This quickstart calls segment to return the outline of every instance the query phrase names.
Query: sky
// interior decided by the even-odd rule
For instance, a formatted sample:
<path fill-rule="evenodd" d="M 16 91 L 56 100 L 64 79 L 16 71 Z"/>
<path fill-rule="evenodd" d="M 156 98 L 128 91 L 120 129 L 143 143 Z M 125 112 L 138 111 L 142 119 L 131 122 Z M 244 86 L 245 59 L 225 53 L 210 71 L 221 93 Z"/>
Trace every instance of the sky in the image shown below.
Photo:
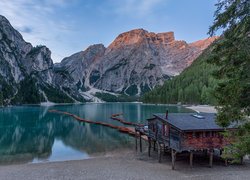
<path fill-rule="evenodd" d="M 52 52 L 52 58 L 54 62 L 59 62 L 65 57 L 67 57 L 77 52 L 84 50 L 90 45 L 102 43 L 107 47 L 119 34 L 133 29 L 142 28 L 148 31 L 158 33 L 163 32 L 174 31 L 176 40 L 183 40 L 190 42 L 206 38 L 209 26 L 212 25 L 214 12 L 216 8 L 214 5 L 218 0 L 0 0 L 0 14 L 5 16 L 9 20 L 13 27 L 17 29 L 23 36 L 26 41 L 30 42 L 33 46 L 40 45 L 46 45 Z"/>

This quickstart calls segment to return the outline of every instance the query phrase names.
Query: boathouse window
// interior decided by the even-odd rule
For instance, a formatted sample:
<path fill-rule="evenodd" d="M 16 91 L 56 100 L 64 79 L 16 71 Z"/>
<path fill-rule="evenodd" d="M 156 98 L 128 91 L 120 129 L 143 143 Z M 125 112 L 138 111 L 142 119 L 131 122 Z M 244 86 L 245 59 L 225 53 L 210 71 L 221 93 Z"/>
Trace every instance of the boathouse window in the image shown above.
<path fill-rule="evenodd" d="M 193 132 L 193 138 L 199 138 L 200 137 L 199 132 Z"/>
<path fill-rule="evenodd" d="M 210 132 L 206 131 L 208 132 L 205 132 L 205 137 L 210 137 Z"/>
<path fill-rule="evenodd" d="M 210 137 L 216 137 L 216 133 L 214 132 L 210 132 Z"/>

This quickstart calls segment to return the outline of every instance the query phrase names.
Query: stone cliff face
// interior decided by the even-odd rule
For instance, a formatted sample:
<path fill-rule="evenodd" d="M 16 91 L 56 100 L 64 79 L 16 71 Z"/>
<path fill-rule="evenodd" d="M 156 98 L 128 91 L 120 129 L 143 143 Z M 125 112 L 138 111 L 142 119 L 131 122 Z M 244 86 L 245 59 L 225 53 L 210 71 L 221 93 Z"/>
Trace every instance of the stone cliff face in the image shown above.
<path fill-rule="evenodd" d="M 53 62 L 51 58 L 51 53 L 49 49 L 44 46 L 40 46 L 34 47 L 29 43 L 25 42 L 20 33 L 14 29 L 6 18 L 0 15 L 0 107 L 2 104 L 31 103 L 37 103 L 48 100 L 48 98 L 46 94 L 50 94 L 51 97 L 61 95 L 73 101 L 73 98 L 69 97 L 61 91 L 59 86 L 58 86 L 53 82 L 54 72 L 54 67 Z M 47 90 L 47 93 L 43 92 Z"/>
<path fill-rule="evenodd" d="M 139 95 L 154 88 L 157 85 L 161 85 L 166 80 L 178 74 L 193 62 L 201 53 L 214 39 L 212 38 L 199 41 L 189 44 L 184 41 L 176 41 L 173 32 L 159 33 L 157 34 L 148 32 L 142 29 L 137 29 L 120 34 L 106 49 L 102 46 L 101 52 L 96 55 L 92 53 L 94 61 L 93 64 L 83 68 L 77 64 L 78 60 L 76 59 L 85 59 L 83 52 L 77 53 L 77 57 L 74 55 L 63 60 L 62 64 L 66 64 L 65 61 L 75 70 L 75 84 L 81 81 L 82 89 L 88 89 L 93 87 L 99 89 L 111 92 L 120 93 L 124 93 L 130 95 Z M 96 48 L 96 52 L 100 48 L 97 46 L 93 46 L 90 48 Z"/>
<path fill-rule="evenodd" d="M 5 17 L 0 16 L 0 105 L 4 104 L 27 103 L 38 103 L 42 101 L 67 102 L 85 101 L 87 96 L 90 101 L 95 92 L 103 92 L 127 94 L 133 96 L 142 94 L 152 89 L 157 85 L 161 85 L 166 80 L 179 73 L 193 62 L 201 53 L 205 49 L 214 41 L 214 37 L 188 44 L 184 41 L 179 41 L 175 40 L 173 32 L 159 33 L 152 33 L 142 29 L 138 29 L 127 32 L 121 34 L 106 48 L 101 44 L 92 45 L 84 51 L 76 53 L 69 57 L 63 59 L 61 63 L 53 64 L 50 50 L 44 46 L 33 47 L 30 43 L 25 42 L 20 33 L 14 29 Z"/>

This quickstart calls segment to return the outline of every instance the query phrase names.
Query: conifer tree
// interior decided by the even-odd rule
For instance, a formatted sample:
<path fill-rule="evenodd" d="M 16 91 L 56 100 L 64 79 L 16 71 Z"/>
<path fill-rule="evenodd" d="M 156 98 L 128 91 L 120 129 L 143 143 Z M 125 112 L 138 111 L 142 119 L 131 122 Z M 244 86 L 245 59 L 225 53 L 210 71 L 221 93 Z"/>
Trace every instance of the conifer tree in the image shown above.
<path fill-rule="evenodd" d="M 215 19 L 213 24 L 209 30 L 209 34 L 212 35 L 218 30 L 222 30 L 223 34 L 214 46 L 212 53 L 210 57 L 210 62 L 217 65 L 218 69 L 215 74 L 216 78 L 220 80 L 220 82 L 214 92 L 216 98 L 218 103 L 218 110 L 217 121 L 219 125 L 226 127 L 233 122 L 240 122 L 240 128 L 237 134 L 235 143 L 227 149 L 225 156 L 231 155 L 234 157 L 238 158 L 250 153 L 250 122 L 249 118 L 250 114 L 250 72 L 249 74 L 250 66 L 250 0 L 221 0 L 216 5 L 217 9 L 215 13 Z"/>

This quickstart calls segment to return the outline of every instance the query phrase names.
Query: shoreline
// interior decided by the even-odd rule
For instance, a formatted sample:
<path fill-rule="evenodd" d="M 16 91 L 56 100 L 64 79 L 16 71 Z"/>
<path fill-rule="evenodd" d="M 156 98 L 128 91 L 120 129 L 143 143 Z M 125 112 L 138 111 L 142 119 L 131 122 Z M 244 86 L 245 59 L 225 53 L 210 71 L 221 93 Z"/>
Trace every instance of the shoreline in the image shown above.
<path fill-rule="evenodd" d="M 201 158 L 194 158 L 194 168 L 189 168 L 189 158 L 181 155 L 176 163 L 177 170 L 171 170 L 171 158 L 169 154 L 163 156 L 162 163 L 158 163 L 157 156 L 157 152 L 153 150 L 151 157 L 148 157 L 146 148 L 144 146 L 143 153 L 135 152 L 135 150 L 129 149 L 103 156 L 94 157 L 89 159 L 68 161 L 53 162 L 26 164 L 0 165 L 0 176 L 6 180 L 25 179 L 186 179 L 202 179 L 206 180 L 213 179 L 247 179 L 250 175 L 250 163 L 246 161 L 244 165 L 230 165 L 226 168 L 221 161 L 216 161 L 213 168 L 209 168 L 208 165 L 207 159 Z"/>
<path fill-rule="evenodd" d="M 197 113 L 201 112 L 206 113 L 217 113 L 217 109 L 216 111 L 215 106 L 207 105 L 184 105 L 183 107 L 190 109 L 197 112 Z"/>

